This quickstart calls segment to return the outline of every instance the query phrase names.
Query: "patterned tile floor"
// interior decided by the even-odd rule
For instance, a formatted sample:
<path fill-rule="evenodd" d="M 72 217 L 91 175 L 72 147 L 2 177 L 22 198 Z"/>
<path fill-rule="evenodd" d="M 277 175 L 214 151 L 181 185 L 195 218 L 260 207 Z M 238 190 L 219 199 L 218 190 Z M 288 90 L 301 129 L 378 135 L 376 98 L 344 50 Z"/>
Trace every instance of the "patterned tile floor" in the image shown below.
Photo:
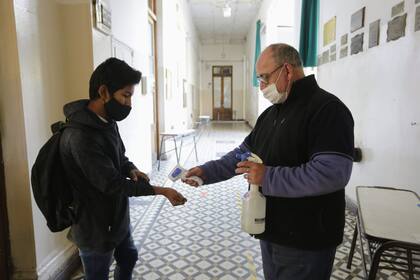
<path fill-rule="evenodd" d="M 151 175 L 152 184 L 176 187 L 189 201 L 183 206 L 173 207 L 162 197 L 140 197 L 130 199 L 131 220 L 133 228 L 133 236 L 136 245 L 139 250 L 139 258 L 132 278 L 149 280 L 158 279 L 168 279 L 172 280 L 185 279 L 224 279 L 263 279 L 261 255 L 258 241 L 254 239 L 240 230 L 240 216 L 241 198 L 248 188 L 244 178 L 239 176 L 224 182 L 195 189 L 178 182 L 174 183 L 167 180 L 167 175 L 176 163 L 175 156 L 170 156 L 168 160 L 162 161 L 160 171 L 155 167 Z M 186 169 L 212 159 L 218 158 L 240 144 L 249 131 L 248 127 L 242 123 L 230 123 L 226 124 L 214 123 L 201 129 L 199 133 L 197 148 L 200 162 L 195 162 L 192 143 L 185 143 L 181 162 Z M 355 222 L 355 216 L 347 212 L 344 242 L 337 250 L 333 273 L 331 279 L 363 279 L 360 254 L 356 251 L 353 261 L 352 270 L 347 270 L 346 264 Z M 377 279 L 406 279 L 400 275 L 381 272 Z M 113 279 L 112 274 L 115 263 L 111 267 L 110 279 Z"/>

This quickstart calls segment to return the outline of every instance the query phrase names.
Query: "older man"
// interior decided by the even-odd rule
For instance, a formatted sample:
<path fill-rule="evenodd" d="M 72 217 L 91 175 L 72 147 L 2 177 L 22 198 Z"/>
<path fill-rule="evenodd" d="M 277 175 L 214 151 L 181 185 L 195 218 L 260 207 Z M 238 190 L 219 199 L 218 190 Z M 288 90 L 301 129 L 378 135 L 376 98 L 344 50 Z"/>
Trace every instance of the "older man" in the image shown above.
<path fill-rule="evenodd" d="M 200 176 L 206 185 L 231 178 L 237 174 L 244 174 L 249 183 L 262 185 L 262 193 L 267 197 L 266 216 L 266 228 L 264 233 L 256 236 L 260 241 L 265 279 L 329 279 L 331 273 L 337 245 L 342 242 L 345 213 L 345 194 L 344 189 L 351 175 L 354 144 L 353 128 L 354 124 L 351 113 L 337 97 L 320 88 L 313 75 L 305 77 L 298 52 L 291 46 L 284 44 L 274 44 L 265 49 L 259 58 L 256 68 L 262 94 L 273 104 L 260 115 L 254 128 L 239 147 L 218 160 L 208 162 L 201 166 L 192 168 L 187 176 Z M 250 151 L 256 154 L 263 160 L 264 164 L 237 160 L 236 154 Z M 186 183 L 195 186 L 195 181 L 185 179 Z"/>

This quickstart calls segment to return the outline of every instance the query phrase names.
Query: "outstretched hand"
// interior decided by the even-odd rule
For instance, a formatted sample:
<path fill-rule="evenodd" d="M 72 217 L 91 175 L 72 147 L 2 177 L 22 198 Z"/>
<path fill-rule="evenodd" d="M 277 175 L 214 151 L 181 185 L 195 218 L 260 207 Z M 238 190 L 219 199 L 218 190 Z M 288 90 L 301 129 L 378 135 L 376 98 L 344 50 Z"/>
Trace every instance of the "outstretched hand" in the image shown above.
<path fill-rule="evenodd" d="M 199 177 L 203 180 L 204 175 L 204 171 L 199 167 L 195 167 L 190 169 L 189 169 L 185 175 L 184 178 L 180 179 L 183 180 L 181 181 L 189 185 L 194 187 L 198 187 L 199 185 L 197 181 L 192 179 L 189 179 L 189 177 L 195 176 Z"/>
<path fill-rule="evenodd" d="M 156 186 L 152 188 L 154 188 L 155 194 L 165 196 L 170 202 L 173 206 L 176 206 L 185 204 L 187 201 L 187 199 L 180 193 L 174 189 L 170 188 L 162 187 L 156 187 Z"/>
<path fill-rule="evenodd" d="M 173 206 L 176 206 L 185 204 L 187 201 L 187 200 L 182 194 L 171 188 L 167 188 L 165 196 L 170 202 Z"/>

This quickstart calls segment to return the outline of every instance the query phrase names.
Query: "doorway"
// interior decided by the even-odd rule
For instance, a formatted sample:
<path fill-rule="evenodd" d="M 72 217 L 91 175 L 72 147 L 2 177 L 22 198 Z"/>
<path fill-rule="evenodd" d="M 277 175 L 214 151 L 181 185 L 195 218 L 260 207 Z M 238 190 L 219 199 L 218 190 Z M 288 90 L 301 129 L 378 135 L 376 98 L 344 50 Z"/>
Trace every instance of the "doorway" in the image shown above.
<path fill-rule="evenodd" d="M 232 98 L 233 100 L 232 91 L 233 84 L 232 73 L 232 66 L 212 66 L 212 78 L 213 90 L 212 88 L 213 96 L 213 120 L 228 121 L 232 120 Z"/>
<path fill-rule="evenodd" d="M 4 173 L 4 164 L 2 154 L 2 146 L 0 141 L 0 279 L 5 279 L 5 280 L 9 279 L 9 267 L 10 253 L 8 225 L 8 220 L 6 202 L 5 178 Z"/>

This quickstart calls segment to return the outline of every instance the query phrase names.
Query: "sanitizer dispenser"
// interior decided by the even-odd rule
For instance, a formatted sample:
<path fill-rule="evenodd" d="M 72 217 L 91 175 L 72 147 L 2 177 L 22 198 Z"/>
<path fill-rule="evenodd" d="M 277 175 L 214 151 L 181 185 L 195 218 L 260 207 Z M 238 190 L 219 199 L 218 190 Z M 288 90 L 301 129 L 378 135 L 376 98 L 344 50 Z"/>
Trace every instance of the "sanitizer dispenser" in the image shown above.
<path fill-rule="evenodd" d="M 266 202 L 266 199 L 263 194 L 259 190 L 259 186 L 251 183 L 249 191 L 243 196 L 242 204 L 241 221 L 241 226 L 242 230 L 250 234 L 262 234 L 265 230 Z M 246 160 L 258 163 L 263 163 L 261 159 L 256 155 L 252 153 L 246 153 L 241 156 L 241 160 Z"/>

